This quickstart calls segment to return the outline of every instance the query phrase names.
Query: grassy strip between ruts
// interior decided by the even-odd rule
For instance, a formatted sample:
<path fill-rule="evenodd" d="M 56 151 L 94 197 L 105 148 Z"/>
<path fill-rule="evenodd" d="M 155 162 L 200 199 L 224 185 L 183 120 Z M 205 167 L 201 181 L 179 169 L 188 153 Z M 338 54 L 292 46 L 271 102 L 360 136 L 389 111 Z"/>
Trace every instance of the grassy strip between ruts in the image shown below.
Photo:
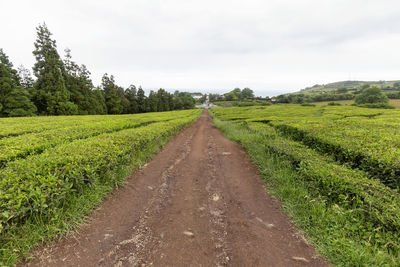
<path fill-rule="evenodd" d="M 44 154 L 38 155 L 36 160 L 24 167 L 39 167 L 37 172 L 33 168 L 20 169 L 19 160 L 7 167 L 9 176 L 13 173 L 13 166 L 18 171 L 35 174 L 39 180 L 26 177 L 18 182 L 26 191 L 8 190 L 4 183 L 4 176 L 2 183 L 5 190 L 2 197 L 11 202 L 6 205 L 2 201 L 3 219 L 6 219 L 3 231 L 0 235 L 0 266 L 14 264 L 21 256 L 25 256 L 30 249 L 44 241 L 50 240 L 73 228 L 82 221 L 82 217 L 92 210 L 114 186 L 122 183 L 131 169 L 135 169 L 143 162 L 147 160 L 164 144 L 173 136 L 193 122 L 199 115 L 201 111 L 192 113 L 192 116 L 167 122 L 156 123 L 137 131 L 131 129 L 112 134 L 107 134 L 91 139 L 89 144 L 86 140 L 80 140 L 73 144 L 57 148 L 64 151 L 66 157 L 56 151 L 49 151 L 50 155 Z M 28 192 L 29 202 L 18 208 L 18 195 L 23 196 Z M 81 147 L 91 152 L 90 148 L 98 147 L 90 156 L 76 149 Z M 14 216 L 7 220 L 6 215 Z M 43 162 L 46 158 L 52 162 Z M 58 158 L 50 157 L 60 154 Z M 40 174 L 42 166 L 44 173 Z M 44 186 L 37 186 L 38 182 Z M 68 153 L 77 150 L 77 153 Z M 105 147 L 108 151 L 102 151 Z M 14 182 L 8 185 L 13 186 Z M 18 175 L 14 177 L 20 179 Z M 49 180 L 45 177 L 49 175 Z"/>
<path fill-rule="evenodd" d="M 267 183 L 271 193 L 283 203 L 284 208 L 293 218 L 296 225 L 302 229 L 319 252 L 335 265 L 340 266 L 398 266 L 400 263 L 398 247 L 398 233 L 379 227 L 367 218 L 363 217 L 363 208 L 354 204 L 354 206 L 344 204 L 346 199 L 337 203 L 333 202 L 329 195 L 324 195 L 322 191 L 314 188 L 318 185 L 305 178 L 306 172 L 302 173 L 286 156 L 279 155 L 265 148 L 269 138 L 275 138 L 272 136 L 264 135 L 251 130 L 244 124 L 219 120 L 214 118 L 215 125 L 224 132 L 227 137 L 242 144 L 255 164 L 256 164 Z M 381 244 L 386 240 L 386 246 Z"/>

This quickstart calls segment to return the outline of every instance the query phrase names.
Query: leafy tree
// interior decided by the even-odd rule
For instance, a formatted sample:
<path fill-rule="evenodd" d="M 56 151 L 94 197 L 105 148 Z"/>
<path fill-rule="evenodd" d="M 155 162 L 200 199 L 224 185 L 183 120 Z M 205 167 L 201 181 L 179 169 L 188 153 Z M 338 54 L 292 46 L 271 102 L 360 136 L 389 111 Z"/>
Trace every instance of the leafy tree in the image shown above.
<path fill-rule="evenodd" d="M 123 87 L 117 86 L 117 89 L 116 87 L 118 97 L 121 99 L 121 103 L 123 108 L 122 111 L 122 113 L 127 114 L 130 107 L 130 101 L 126 98 L 125 93 L 125 91 Z"/>
<path fill-rule="evenodd" d="M 348 92 L 348 88 L 346 87 L 341 87 L 337 89 L 336 92 L 339 93 L 347 93 Z"/>
<path fill-rule="evenodd" d="M 107 108 L 104 95 L 104 91 L 102 89 L 98 88 L 95 89 L 90 92 L 90 106 L 91 106 L 90 110 L 90 114 L 107 114 Z"/>
<path fill-rule="evenodd" d="M 141 113 L 146 112 L 146 97 L 144 91 L 140 85 L 137 92 L 137 96 L 138 112 Z"/>
<path fill-rule="evenodd" d="M 30 70 L 26 68 L 22 65 L 21 64 L 18 68 L 18 74 L 20 78 L 20 83 L 23 88 L 28 90 L 32 88 L 33 88 L 34 80 L 32 77 Z"/>
<path fill-rule="evenodd" d="M 150 112 L 156 112 L 161 110 L 158 110 L 159 99 L 157 94 L 152 90 L 151 90 L 147 99 L 147 111 Z"/>
<path fill-rule="evenodd" d="M 13 90 L 19 86 L 19 80 L 11 62 L 9 61 L 8 56 L 4 53 L 2 49 L 0 49 L 0 103 L 4 109 L 6 98 Z"/>
<path fill-rule="evenodd" d="M 219 100 L 222 100 L 223 98 L 224 97 L 219 94 L 209 94 L 209 101 L 211 102 Z"/>
<path fill-rule="evenodd" d="M 173 108 L 176 110 L 185 109 L 191 109 L 195 107 L 196 100 L 195 102 L 195 100 L 190 93 L 186 92 L 182 92 L 176 91 L 174 94 L 173 104 Z"/>
<path fill-rule="evenodd" d="M 25 90 L 27 89 L 18 88 L 14 89 L 11 93 L 7 95 L 3 112 L 6 115 L 10 117 L 31 116 L 35 115 L 37 110 L 36 106 L 33 104 L 29 98 L 29 93 Z"/>
<path fill-rule="evenodd" d="M 358 104 L 388 104 L 388 98 L 379 87 L 373 86 L 372 87 L 368 87 L 362 90 L 361 94 L 357 95 L 355 99 L 355 103 Z"/>
<path fill-rule="evenodd" d="M 398 89 L 400 88 L 400 82 L 396 82 L 393 84 L 393 88 Z"/>
<path fill-rule="evenodd" d="M 36 59 L 33 69 L 35 75 L 37 79 L 34 85 L 36 92 L 34 99 L 36 105 L 38 109 L 39 113 L 49 115 L 66 115 L 75 114 L 78 112 L 78 108 L 74 103 L 70 102 L 70 94 L 65 85 L 65 81 L 63 76 L 64 70 L 64 66 L 57 51 L 56 41 L 51 38 L 51 34 L 45 23 L 37 27 L 37 38 L 34 44 L 35 46 L 33 53 Z"/>
<path fill-rule="evenodd" d="M 90 72 L 84 64 L 80 66 L 72 60 L 71 51 L 67 48 L 65 51 L 65 57 L 63 61 L 64 65 L 64 71 L 63 75 L 65 82 L 66 87 L 70 92 L 70 101 L 77 105 L 78 109 L 78 114 L 85 115 L 90 114 L 94 114 L 92 109 L 94 108 L 91 103 L 91 91 L 94 87 L 91 79 L 90 78 Z"/>
<path fill-rule="evenodd" d="M 133 114 L 138 112 L 137 94 L 137 90 L 135 86 L 134 85 L 130 85 L 125 91 L 125 97 L 129 102 L 129 106 L 126 113 Z"/>
<path fill-rule="evenodd" d="M 105 73 L 102 78 L 102 88 L 104 92 L 105 100 L 105 101 L 107 108 L 108 114 L 121 114 L 123 111 L 123 106 L 121 97 L 118 91 L 119 89 L 117 85 L 115 83 L 114 77 L 113 75 L 109 76 Z"/>
<path fill-rule="evenodd" d="M 171 94 L 164 90 L 165 89 L 160 88 L 157 92 L 158 103 L 157 106 L 157 111 L 168 111 L 173 109 L 173 98 Z"/>
<path fill-rule="evenodd" d="M 244 88 L 241 92 L 242 98 L 254 98 L 254 94 L 253 90 L 252 90 L 249 88 Z"/>
<path fill-rule="evenodd" d="M 3 116 L 30 116 L 35 115 L 36 108 L 30 99 L 28 91 L 22 88 L 17 70 L 14 69 L 12 64 L 9 60 L 7 56 L 1 48 L 0 51 L 0 111 Z"/>
<path fill-rule="evenodd" d="M 370 84 L 363 84 L 361 87 L 361 91 L 370 87 Z"/>
<path fill-rule="evenodd" d="M 226 94 L 225 95 L 225 99 L 229 101 L 235 101 L 240 100 L 244 97 L 242 97 L 242 93 L 240 88 L 236 88 L 230 92 Z"/>
<path fill-rule="evenodd" d="M 17 86 L 20 85 L 20 78 L 18 74 L 17 70 L 15 70 L 12 63 L 9 59 L 8 57 L 3 50 L 3 49 L 0 48 L 0 64 L 2 64 L 7 71 L 8 72 L 8 76 L 11 80 L 13 84 Z"/>

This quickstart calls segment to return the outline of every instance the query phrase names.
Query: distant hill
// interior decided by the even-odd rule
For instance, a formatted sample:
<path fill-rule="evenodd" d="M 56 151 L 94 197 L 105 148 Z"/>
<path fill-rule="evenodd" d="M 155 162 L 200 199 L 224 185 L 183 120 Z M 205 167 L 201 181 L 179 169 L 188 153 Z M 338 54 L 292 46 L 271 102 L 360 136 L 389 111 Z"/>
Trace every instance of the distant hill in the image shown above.
<path fill-rule="evenodd" d="M 289 94 L 309 94 L 313 95 L 316 94 L 320 94 L 333 93 L 337 91 L 337 89 L 345 87 L 348 89 L 348 92 L 357 91 L 365 84 L 374 85 L 381 87 L 385 91 L 389 92 L 390 91 L 397 91 L 395 88 L 399 86 L 394 86 L 395 83 L 400 83 L 400 80 L 396 80 L 392 81 L 343 81 L 330 83 L 322 85 L 317 84 L 311 87 L 305 88 L 297 92 L 291 93 Z"/>
<path fill-rule="evenodd" d="M 359 95 L 365 85 L 380 87 L 390 99 L 400 99 L 400 80 L 396 80 L 392 81 L 342 81 L 321 85 L 317 84 L 311 87 L 308 87 L 296 92 L 280 95 L 273 98 L 273 102 L 278 103 L 300 103 L 315 102 L 332 101 L 353 100 L 358 93 Z"/>

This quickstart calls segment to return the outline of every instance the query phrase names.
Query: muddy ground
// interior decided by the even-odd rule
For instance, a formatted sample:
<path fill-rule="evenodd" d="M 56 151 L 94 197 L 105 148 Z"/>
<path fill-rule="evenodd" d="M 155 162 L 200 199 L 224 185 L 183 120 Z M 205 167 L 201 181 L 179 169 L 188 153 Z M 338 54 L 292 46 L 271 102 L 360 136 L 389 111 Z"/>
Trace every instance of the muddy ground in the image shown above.
<path fill-rule="evenodd" d="M 132 174 L 125 186 L 114 191 L 77 232 L 49 246 L 39 249 L 33 253 L 34 258 L 23 265 L 30 266 L 189 266 L 328 266 L 327 262 L 317 255 L 315 251 L 291 224 L 289 218 L 282 213 L 280 203 L 268 194 L 256 169 L 250 162 L 244 150 L 237 144 L 225 138 L 222 133 L 213 126 L 211 118 L 205 110 L 197 122 L 174 138 L 141 170 Z"/>

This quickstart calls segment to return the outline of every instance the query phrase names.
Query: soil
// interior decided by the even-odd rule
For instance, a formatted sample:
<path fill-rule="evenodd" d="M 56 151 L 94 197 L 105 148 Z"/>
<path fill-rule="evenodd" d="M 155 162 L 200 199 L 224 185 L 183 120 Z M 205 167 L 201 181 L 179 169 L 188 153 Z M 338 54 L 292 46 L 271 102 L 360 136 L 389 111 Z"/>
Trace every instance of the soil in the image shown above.
<path fill-rule="evenodd" d="M 286 214 L 282 213 L 280 203 L 269 195 L 255 166 L 251 164 L 244 150 L 237 144 L 225 138 L 221 132 L 213 126 L 212 119 L 205 110 L 198 121 L 170 141 L 154 158 L 139 171 L 133 173 L 124 186 L 115 190 L 75 233 L 69 235 L 63 239 L 33 252 L 31 260 L 22 264 L 28 266 L 215 266 L 328 266 L 327 261 L 316 254 L 315 250 L 294 227 Z"/>

